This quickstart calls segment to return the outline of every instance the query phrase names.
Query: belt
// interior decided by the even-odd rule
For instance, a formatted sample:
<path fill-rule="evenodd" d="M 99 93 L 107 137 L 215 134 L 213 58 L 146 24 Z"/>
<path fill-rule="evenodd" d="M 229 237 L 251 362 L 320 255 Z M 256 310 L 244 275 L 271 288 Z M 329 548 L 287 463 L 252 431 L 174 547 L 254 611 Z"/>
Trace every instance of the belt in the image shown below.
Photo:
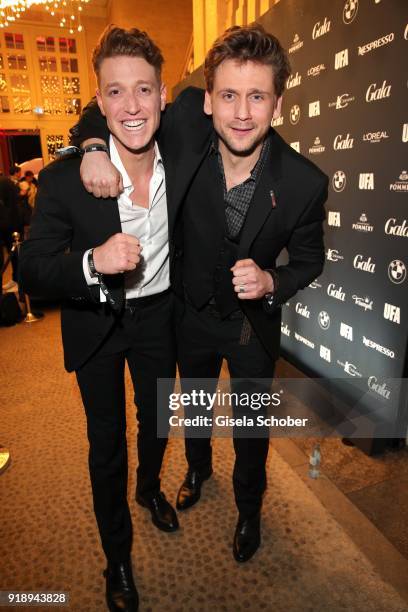
<path fill-rule="evenodd" d="M 152 303 L 159 300 L 165 296 L 171 293 L 171 289 L 169 288 L 164 291 L 159 293 L 150 295 L 137 298 L 125 299 L 124 304 L 124 309 L 127 310 L 133 311 L 136 309 Z"/>

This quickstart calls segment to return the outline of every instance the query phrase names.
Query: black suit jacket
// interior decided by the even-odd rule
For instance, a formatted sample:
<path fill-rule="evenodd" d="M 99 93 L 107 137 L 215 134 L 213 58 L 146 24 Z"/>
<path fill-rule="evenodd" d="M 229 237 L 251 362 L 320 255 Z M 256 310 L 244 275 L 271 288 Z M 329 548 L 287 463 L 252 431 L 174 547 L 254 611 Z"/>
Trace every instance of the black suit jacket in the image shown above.
<path fill-rule="evenodd" d="M 92 354 L 104 340 L 115 320 L 115 312 L 108 306 L 99 302 L 99 286 L 88 287 L 83 272 L 83 256 L 86 250 L 104 243 L 112 235 L 121 231 L 117 199 L 100 200 L 89 194 L 82 185 L 79 172 L 81 158 L 69 158 L 52 163 L 40 172 L 36 207 L 31 224 L 29 239 L 23 243 L 20 253 L 20 281 L 26 293 L 51 298 L 62 298 L 61 317 L 65 364 L 68 371 L 78 369 Z M 119 304 L 123 301 L 123 275 L 108 275 L 105 279 L 111 294 Z"/>
<path fill-rule="evenodd" d="M 238 300 L 240 305 L 262 343 L 273 358 L 278 357 L 280 341 L 281 306 L 299 290 L 305 287 L 322 273 L 324 261 L 323 222 L 325 217 L 324 204 L 327 198 L 328 177 L 311 162 L 295 151 L 271 128 L 270 132 L 271 142 L 268 159 L 265 164 L 242 230 L 238 254 L 239 259 L 251 258 L 263 269 L 275 269 L 279 281 L 272 305 L 268 306 L 266 300 Z M 162 123 L 161 137 L 167 161 L 166 170 L 168 191 L 169 213 L 171 221 L 172 284 L 178 295 L 183 296 L 182 265 L 183 245 L 188 229 L 178 222 L 184 198 L 197 170 L 208 152 L 213 132 L 211 119 L 203 115 L 203 91 L 198 89 L 190 88 L 181 93 Z M 208 207 L 200 211 L 200 222 L 206 235 L 206 251 L 198 253 L 204 267 L 218 251 L 225 224 L 225 209 L 219 210 L 208 200 Z M 285 247 L 289 257 L 287 265 L 276 266 L 276 260 Z M 274 192 L 275 208 L 271 203 Z"/>

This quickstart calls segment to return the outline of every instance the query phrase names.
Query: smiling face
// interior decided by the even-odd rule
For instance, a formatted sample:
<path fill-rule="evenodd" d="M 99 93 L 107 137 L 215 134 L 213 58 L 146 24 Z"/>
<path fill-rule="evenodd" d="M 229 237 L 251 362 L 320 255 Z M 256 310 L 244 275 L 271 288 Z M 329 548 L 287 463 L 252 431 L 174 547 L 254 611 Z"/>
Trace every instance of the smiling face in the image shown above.
<path fill-rule="evenodd" d="M 206 90 L 204 108 L 205 113 L 213 116 L 214 127 L 220 139 L 220 148 L 225 147 L 231 154 L 240 156 L 251 155 L 257 148 L 261 148 L 264 139 L 270 127 L 272 119 L 279 116 L 282 98 L 275 94 L 273 70 L 272 66 L 252 61 L 241 62 L 233 59 L 229 59 L 222 62 L 215 70 L 213 88 L 211 93 Z"/>
<path fill-rule="evenodd" d="M 104 58 L 100 66 L 98 78 L 97 102 L 102 113 L 106 118 L 108 126 L 120 154 L 124 152 L 140 153 L 152 147 L 154 142 L 154 135 L 159 126 L 161 113 L 165 106 L 166 100 L 166 88 L 160 82 L 155 68 L 142 57 L 120 56 Z"/>

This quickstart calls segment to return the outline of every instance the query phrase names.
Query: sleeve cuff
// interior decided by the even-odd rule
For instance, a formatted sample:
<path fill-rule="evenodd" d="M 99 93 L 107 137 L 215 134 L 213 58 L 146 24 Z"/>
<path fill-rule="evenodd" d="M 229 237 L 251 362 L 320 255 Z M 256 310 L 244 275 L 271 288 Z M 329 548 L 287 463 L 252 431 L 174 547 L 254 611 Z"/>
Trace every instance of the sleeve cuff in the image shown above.
<path fill-rule="evenodd" d="M 89 249 L 84 253 L 83 260 L 83 270 L 86 281 L 88 286 L 96 285 L 100 284 L 98 282 L 98 278 L 94 277 L 91 276 L 89 271 L 88 262 L 88 255 L 91 249 Z"/>

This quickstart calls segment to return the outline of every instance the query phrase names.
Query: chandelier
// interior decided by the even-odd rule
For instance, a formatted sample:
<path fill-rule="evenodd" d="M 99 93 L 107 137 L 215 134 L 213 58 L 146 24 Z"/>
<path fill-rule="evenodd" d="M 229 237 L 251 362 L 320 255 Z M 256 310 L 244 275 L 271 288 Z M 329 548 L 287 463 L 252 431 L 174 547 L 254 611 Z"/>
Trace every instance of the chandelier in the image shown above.
<path fill-rule="evenodd" d="M 81 21 L 81 16 L 84 4 L 88 4 L 91 0 L 0 0 L 0 28 L 4 28 L 12 24 L 28 9 L 43 6 L 49 15 L 59 21 L 59 27 L 69 29 L 70 33 L 74 33 L 75 30 L 81 32 L 83 28 Z"/>

